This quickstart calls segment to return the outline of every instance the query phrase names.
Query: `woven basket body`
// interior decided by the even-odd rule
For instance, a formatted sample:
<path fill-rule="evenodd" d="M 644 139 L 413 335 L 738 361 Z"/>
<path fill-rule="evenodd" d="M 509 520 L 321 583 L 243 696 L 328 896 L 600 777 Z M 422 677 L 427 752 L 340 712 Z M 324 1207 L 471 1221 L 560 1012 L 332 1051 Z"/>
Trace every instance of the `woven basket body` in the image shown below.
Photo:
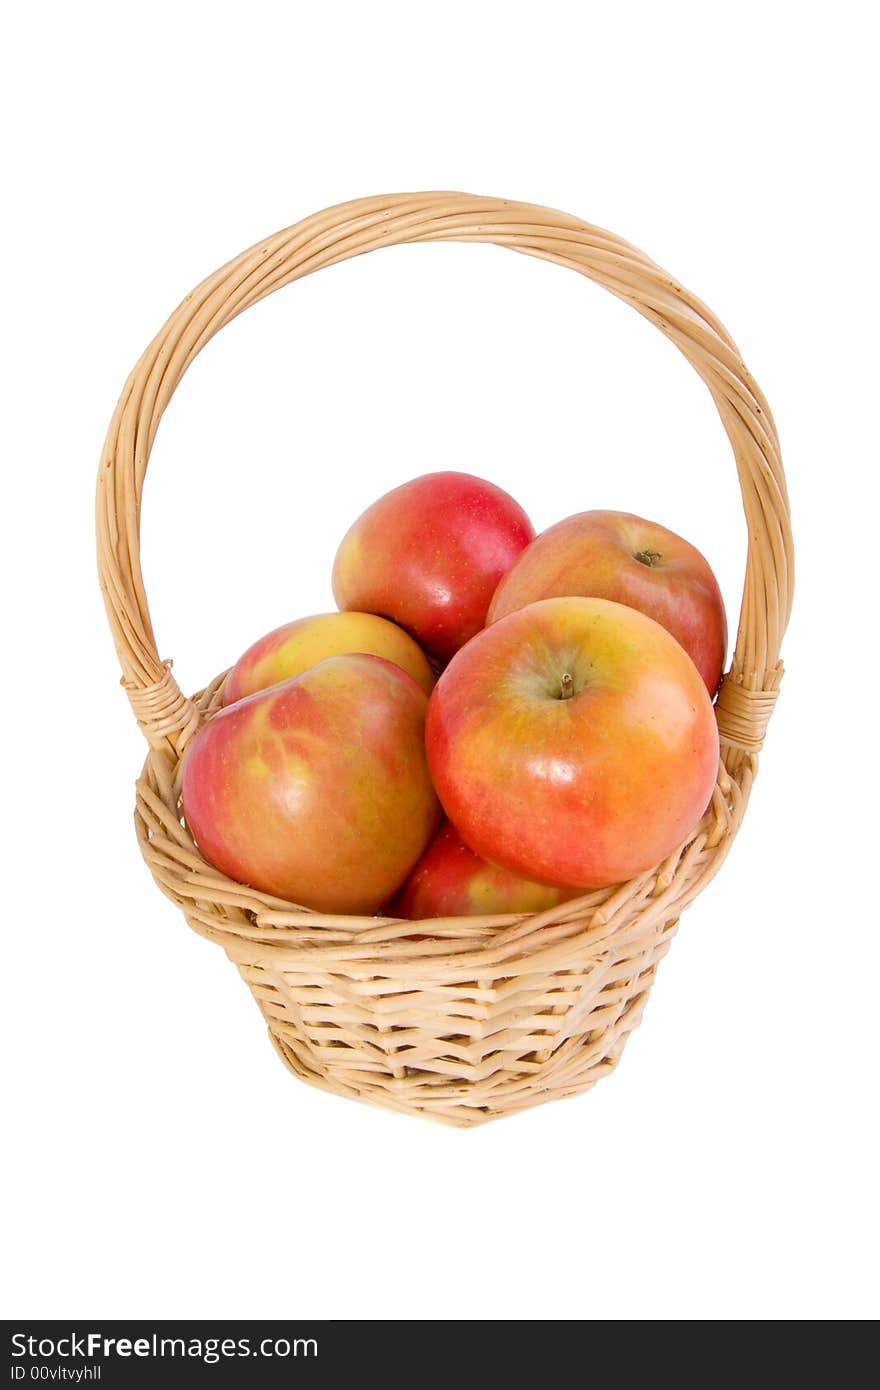
<path fill-rule="evenodd" d="M 585 1090 L 615 1066 L 685 907 L 717 871 L 742 819 L 781 674 L 779 650 L 790 607 L 792 552 L 785 484 L 772 415 L 728 335 L 709 310 L 632 246 L 576 218 L 536 206 L 448 192 L 373 197 L 329 209 L 256 245 L 203 282 L 174 313 L 132 371 L 112 420 L 99 471 L 97 506 L 98 548 L 102 587 L 127 691 L 150 750 L 137 786 L 136 829 L 144 857 L 161 889 L 181 907 L 190 926 L 223 947 L 253 992 L 276 1048 L 295 1075 L 334 1092 L 466 1126 Z M 169 398 L 194 357 L 221 327 L 264 296 L 315 270 L 380 247 L 415 241 L 486 241 L 566 266 L 600 284 L 651 320 L 681 350 L 707 385 L 732 445 L 748 527 L 748 557 L 735 652 L 716 704 L 722 755 L 713 799 L 698 829 L 668 860 L 627 883 L 585 895 L 539 915 L 444 919 L 426 927 L 384 919 L 320 915 L 249 889 L 223 876 L 202 860 L 181 817 L 180 759 L 193 732 L 218 708 L 222 676 L 193 699 L 182 694 L 155 644 L 140 568 L 139 527 L 142 486 L 155 433 Z"/>

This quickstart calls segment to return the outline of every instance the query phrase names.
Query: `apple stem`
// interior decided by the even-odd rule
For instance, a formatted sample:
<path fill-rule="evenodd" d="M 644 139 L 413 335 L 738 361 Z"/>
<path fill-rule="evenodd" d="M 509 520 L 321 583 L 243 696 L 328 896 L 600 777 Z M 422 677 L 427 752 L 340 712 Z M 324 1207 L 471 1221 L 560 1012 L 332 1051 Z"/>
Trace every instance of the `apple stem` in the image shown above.
<path fill-rule="evenodd" d="M 561 676 L 561 690 L 559 698 L 563 700 L 571 698 L 574 693 L 573 679 L 570 673 L 566 672 Z"/>

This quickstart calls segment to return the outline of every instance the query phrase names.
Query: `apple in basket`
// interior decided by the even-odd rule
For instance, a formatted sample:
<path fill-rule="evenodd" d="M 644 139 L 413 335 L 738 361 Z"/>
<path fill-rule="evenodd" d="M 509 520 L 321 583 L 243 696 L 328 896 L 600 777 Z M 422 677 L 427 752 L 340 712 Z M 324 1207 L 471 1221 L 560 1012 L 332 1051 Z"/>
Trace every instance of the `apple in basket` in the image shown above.
<path fill-rule="evenodd" d="M 411 873 L 399 894 L 385 910 L 388 916 L 412 920 L 453 916 L 472 916 L 514 913 L 537 913 L 578 895 L 580 890 L 564 889 L 534 882 L 477 856 L 463 842 L 455 827 L 446 821 Z"/>
<path fill-rule="evenodd" d="M 435 682 L 434 674 L 426 657 L 416 642 L 398 626 L 376 615 L 354 612 L 335 612 L 301 618 L 271 631 L 248 648 L 229 673 L 223 687 L 222 702 L 227 705 L 267 687 L 300 674 L 328 656 L 361 653 L 382 657 L 401 667 L 429 694 Z"/>
<path fill-rule="evenodd" d="M 523 509 L 504 491 L 487 481 L 460 472 L 438 472 L 413 479 L 378 499 L 355 521 L 341 542 L 333 565 L 333 593 L 340 609 L 375 613 L 393 620 L 408 631 L 434 657 L 443 662 L 483 627 L 490 602 L 499 581 L 535 534 Z"/>
<path fill-rule="evenodd" d="M 489 624 L 539 599 L 579 595 L 611 600 L 635 608 L 657 621 L 679 641 L 697 666 L 711 696 L 716 692 L 723 668 L 727 637 L 726 616 L 718 584 L 708 563 L 698 550 L 666 527 L 623 512 L 589 511 L 570 516 L 547 529 L 532 542 L 500 582 L 489 609 Z"/>
<path fill-rule="evenodd" d="M 429 767 L 444 810 L 474 853 L 534 880 L 582 888 L 608 886 L 652 867 L 673 851 L 697 825 L 713 793 L 719 758 L 718 730 L 707 688 L 688 654 L 662 626 L 633 608 L 600 599 L 565 597 L 539 601 L 503 617 L 462 648 L 442 674 L 430 699 L 426 732 Z"/>
<path fill-rule="evenodd" d="M 371 654 L 330 656 L 300 675 L 226 706 L 204 725 L 185 752 L 182 776 L 182 801 L 186 820 L 203 857 L 224 874 L 268 894 L 327 913 L 372 914 L 398 890 L 434 833 L 440 813 L 425 761 L 424 728 L 428 696 L 401 667 Z"/>

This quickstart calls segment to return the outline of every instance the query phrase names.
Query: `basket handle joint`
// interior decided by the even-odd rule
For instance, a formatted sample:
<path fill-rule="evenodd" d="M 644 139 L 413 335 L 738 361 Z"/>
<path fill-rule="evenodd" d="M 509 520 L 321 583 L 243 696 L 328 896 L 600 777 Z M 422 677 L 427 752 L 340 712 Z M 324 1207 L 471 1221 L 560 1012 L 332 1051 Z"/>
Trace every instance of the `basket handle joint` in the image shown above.
<path fill-rule="evenodd" d="M 122 678 L 121 683 L 125 689 L 139 726 L 152 748 L 161 749 L 169 739 L 180 754 L 200 726 L 201 717 L 195 703 L 182 693 L 172 673 L 172 660 L 162 661 L 163 674 L 157 682 L 142 686 Z"/>
<path fill-rule="evenodd" d="M 757 754 L 762 747 L 767 728 L 776 703 L 783 669 L 781 660 L 759 681 L 746 681 L 743 676 L 728 672 L 722 681 L 716 704 L 716 714 L 721 742 L 748 754 Z"/>

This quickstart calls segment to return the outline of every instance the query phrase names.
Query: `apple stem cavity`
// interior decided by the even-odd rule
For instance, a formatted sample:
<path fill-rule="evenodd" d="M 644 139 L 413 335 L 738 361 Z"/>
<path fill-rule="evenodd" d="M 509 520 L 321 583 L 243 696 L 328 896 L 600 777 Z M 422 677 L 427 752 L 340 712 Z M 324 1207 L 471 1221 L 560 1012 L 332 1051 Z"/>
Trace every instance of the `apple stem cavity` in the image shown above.
<path fill-rule="evenodd" d="M 653 568 L 662 558 L 662 553 L 647 549 L 634 553 L 633 558 L 640 563 Z"/>
<path fill-rule="evenodd" d="M 571 698 L 574 693 L 574 684 L 572 675 L 566 671 L 561 678 L 561 688 L 559 697 L 562 701 Z"/>

